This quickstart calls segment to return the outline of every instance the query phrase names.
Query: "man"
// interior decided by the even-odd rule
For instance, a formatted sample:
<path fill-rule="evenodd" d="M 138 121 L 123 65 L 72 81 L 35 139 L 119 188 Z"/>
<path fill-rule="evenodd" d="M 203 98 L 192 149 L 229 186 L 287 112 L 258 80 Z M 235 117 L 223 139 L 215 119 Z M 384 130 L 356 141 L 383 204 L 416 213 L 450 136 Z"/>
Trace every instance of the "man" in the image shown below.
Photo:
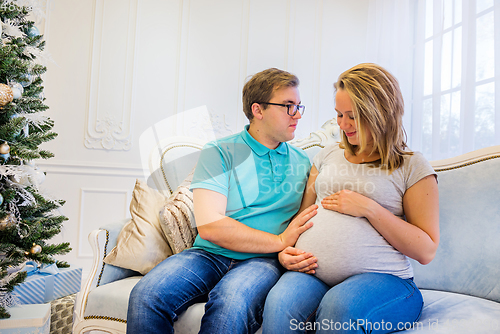
<path fill-rule="evenodd" d="M 199 333 L 253 333 L 259 328 L 262 321 L 262 311 L 267 293 L 277 281 L 283 271 L 275 255 L 288 246 L 293 246 L 300 234 L 312 226 L 308 220 L 315 215 L 317 206 L 312 206 L 290 221 L 299 209 L 310 166 L 309 159 L 303 151 L 285 143 L 294 138 L 295 130 L 304 108 L 300 103 L 297 77 L 287 72 L 272 68 L 256 74 L 243 87 L 243 106 L 245 114 L 250 122 L 242 132 L 208 143 L 202 150 L 191 185 L 193 191 L 195 218 L 199 233 L 192 248 L 168 258 L 154 268 L 136 285 L 130 297 L 127 322 L 127 333 L 174 333 L 173 324 L 181 313 L 196 302 L 207 302 Z"/>

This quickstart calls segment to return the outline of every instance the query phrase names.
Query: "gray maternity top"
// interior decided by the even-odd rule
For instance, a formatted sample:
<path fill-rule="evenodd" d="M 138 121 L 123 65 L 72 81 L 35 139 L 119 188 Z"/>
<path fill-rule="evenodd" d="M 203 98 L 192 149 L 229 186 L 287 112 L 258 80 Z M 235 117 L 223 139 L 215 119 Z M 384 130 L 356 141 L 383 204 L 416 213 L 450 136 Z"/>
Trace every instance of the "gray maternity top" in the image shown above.
<path fill-rule="evenodd" d="M 296 243 L 296 247 L 307 252 L 311 252 L 318 260 L 318 267 L 316 271 L 316 276 L 326 283 L 332 286 L 341 282 L 352 275 L 369 272 L 384 273 L 391 274 L 405 279 L 413 277 L 413 270 L 408 258 L 389 244 L 370 223 L 365 217 L 355 217 L 323 208 L 320 202 L 325 197 L 343 189 L 347 189 L 357 192 L 374 200 L 398 217 L 404 219 L 403 204 L 403 197 L 407 189 L 426 176 L 436 173 L 421 153 L 416 152 L 412 155 L 405 156 L 403 165 L 391 173 L 386 170 L 367 164 L 355 164 L 348 161 L 344 155 L 344 151 L 337 144 L 323 148 L 313 159 L 314 164 L 319 172 L 315 184 L 317 198 L 316 203 L 319 207 L 316 215 L 312 219 L 314 226 L 302 234 Z"/>

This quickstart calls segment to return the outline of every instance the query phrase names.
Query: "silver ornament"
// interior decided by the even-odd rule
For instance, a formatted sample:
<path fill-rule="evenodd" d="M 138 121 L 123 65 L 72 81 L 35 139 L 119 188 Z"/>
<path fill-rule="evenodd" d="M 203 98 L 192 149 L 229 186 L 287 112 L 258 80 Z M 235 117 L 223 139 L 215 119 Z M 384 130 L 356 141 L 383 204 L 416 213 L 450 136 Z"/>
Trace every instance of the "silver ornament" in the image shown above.
<path fill-rule="evenodd" d="M 30 251 L 32 255 L 33 254 L 38 254 L 42 252 L 42 247 L 39 245 L 35 245 L 37 244 L 33 243 L 33 246 Z"/>

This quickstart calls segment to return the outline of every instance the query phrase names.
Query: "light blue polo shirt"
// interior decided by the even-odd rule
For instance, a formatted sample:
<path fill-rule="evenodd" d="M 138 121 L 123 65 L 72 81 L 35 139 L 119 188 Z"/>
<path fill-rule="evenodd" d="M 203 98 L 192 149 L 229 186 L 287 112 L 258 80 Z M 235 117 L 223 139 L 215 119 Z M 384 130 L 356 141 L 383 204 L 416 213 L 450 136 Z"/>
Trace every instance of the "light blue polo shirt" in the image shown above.
<path fill-rule="evenodd" d="M 274 150 L 269 149 L 257 141 L 249 134 L 247 125 L 242 132 L 207 143 L 202 150 L 193 178 L 190 189 L 202 188 L 212 190 L 223 194 L 227 199 L 226 215 L 252 228 L 268 232 L 277 235 L 285 230 L 292 216 L 298 211 L 311 166 L 308 156 L 300 149 L 286 143 L 282 143 Z M 198 235 L 195 240 L 193 248 L 198 248 L 234 259 L 241 260 L 254 257 L 275 256 L 277 253 L 265 254 L 243 253 L 229 250 L 203 239 Z"/>

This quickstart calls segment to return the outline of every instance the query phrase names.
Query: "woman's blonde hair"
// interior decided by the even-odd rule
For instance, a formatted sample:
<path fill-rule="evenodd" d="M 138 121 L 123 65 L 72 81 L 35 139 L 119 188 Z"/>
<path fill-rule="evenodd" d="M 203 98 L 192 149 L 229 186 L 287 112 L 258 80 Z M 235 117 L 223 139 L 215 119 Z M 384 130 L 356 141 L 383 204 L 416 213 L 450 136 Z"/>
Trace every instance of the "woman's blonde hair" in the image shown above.
<path fill-rule="evenodd" d="M 364 63 L 353 67 L 341 74 L 334 86 L 336 91 L 340 89 L 346 91 L 350 98 L 356 123 L 358 126 L 357 131 L 360 142 L 359 147 L 349 144 L 347 137 L 343 132 L 340 146 L 352 154 L 367 150 L 366 127 L 370 131 L 373 138 L 373 147 L 371 153 L 378 152 L 381 158 L 381 167 L 390 171 L 397 169 L 403 163 L 404 155 L 410 155 L 414 153 L 407 150 L 406 135 L 403 125 L 404 103 L 398 82 L 395 77 L 379 65 L 368 63 Z"/>

